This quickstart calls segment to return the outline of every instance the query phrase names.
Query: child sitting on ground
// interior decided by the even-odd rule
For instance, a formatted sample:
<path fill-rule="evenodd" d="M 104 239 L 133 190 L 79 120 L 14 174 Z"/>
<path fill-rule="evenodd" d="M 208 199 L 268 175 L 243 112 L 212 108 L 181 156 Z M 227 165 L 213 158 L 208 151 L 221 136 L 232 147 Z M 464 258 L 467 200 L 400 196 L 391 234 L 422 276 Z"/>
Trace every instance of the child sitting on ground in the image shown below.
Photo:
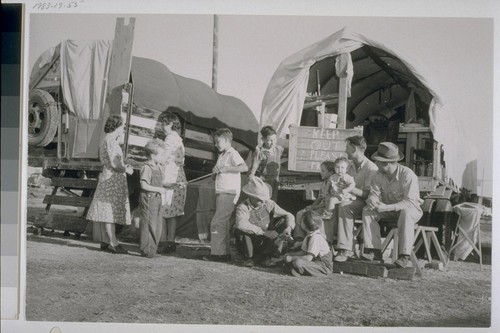
<path fill-rule="evenodd" d="M 322 218 L 327 208 L 327 204 L 326 200 L 330 198 L 333 195 L 332 190 L 332 183 L 329 181 L 335 172 L 335 165 L 333 161 L 323 161 L 320 166 L 320 176 L 323 181 L 317 198 L 312 204 L 299 211 L 296 216 L 296 227 L 293 235 L 295 240 L 300 241 L 305 238 L 307 231 L 303 223 L 303 217 L 306 212 L 312 212 L 313 217 L 319 225 L 319 230 L 330 243 L 333 243 L 333 225 L 330 229 L 328 225 L 325 231 L 325 227 Z M 298 242 L 296 246 L 299 246 Z"/>
<path fill-rule="evenodd" d="M 303 223 L 307 231 L 307 235 L 303 242 L 300 250 L 295 252 L 287 252 L 284 256 L 285 265 L 293 276 L 301 276 L 305 275 L 312 276 L 320 276 L 330 274 L 332 271 L 333 264 L 332 259 L 332 252 L 328 243 L 324 237 L 319 231 L 320 228 L 313 218 L 313 212 L 309 211 L 304 214 Z"/>

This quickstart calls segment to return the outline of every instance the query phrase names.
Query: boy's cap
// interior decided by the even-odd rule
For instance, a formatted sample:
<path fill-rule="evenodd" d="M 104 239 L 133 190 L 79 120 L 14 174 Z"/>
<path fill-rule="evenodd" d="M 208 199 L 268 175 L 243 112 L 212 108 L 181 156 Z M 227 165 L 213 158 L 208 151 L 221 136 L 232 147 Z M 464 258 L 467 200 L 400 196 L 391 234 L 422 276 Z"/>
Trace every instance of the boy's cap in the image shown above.
<path fill-rule="evenodd" d="M 266 183 L 261 179 L 257 177 L 251 177 L 248 182 L 248 183 L 243 186 L 242 191 L 249 196 L 254 197 L 261 200 L 269 200 L 271 196 L 272 189 L 270 185 Z"/>

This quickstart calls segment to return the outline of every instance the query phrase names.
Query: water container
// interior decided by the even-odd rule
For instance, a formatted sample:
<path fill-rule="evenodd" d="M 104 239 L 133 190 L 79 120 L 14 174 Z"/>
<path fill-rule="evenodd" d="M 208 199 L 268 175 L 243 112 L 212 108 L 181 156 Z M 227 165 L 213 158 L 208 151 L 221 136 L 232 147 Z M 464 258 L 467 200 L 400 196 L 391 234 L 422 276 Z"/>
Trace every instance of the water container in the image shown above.
<path fill-rule="evenodd" d="M 426 167 L 424 162 L 421 162 L 418 166 L 418 170 L 417 175 L 420 176 L 425 176 Z"/>
<path fill-rule="evenodd" d="M 426 168 L 425 175 L 425 176 L 430 177 L 434 176 L 433 175 L 433 163 L 428 163 Z"/>

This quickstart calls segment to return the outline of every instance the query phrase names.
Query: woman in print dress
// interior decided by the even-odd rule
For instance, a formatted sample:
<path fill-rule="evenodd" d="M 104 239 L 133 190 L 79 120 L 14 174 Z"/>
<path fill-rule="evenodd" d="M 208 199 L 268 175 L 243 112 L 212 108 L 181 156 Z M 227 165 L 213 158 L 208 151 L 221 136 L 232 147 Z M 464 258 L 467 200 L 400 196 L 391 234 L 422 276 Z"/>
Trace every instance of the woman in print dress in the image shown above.
<path fill-rule="evenodd" d="M 177 217 L 184 215 L 184 207 L 186 199 L 186 187 L 182 185 L 187 184 L 185 173 L 183 168 L 184 162 L 185 149 L 180 135 L 181 129 L 181 124 L 179 118 L 175 113 L 171 112 L 171 107 L 162 116 L 162 127 L 166 135 L 165 142 L 168 146 L 167 153 L 171 155 L 167 159 L 173 160 L 174 170 L 170 167 L 164 169 L 170 174 L 165 175 L 165 179 L 170 179 L 175 173 L 177 178 L 170 181 L 180 184 L 174 188 L 171 200 L 164 206 L 163 217 L 165 219 L 167 228 L 167 243 L 164 252 L 169 253 L 176 251 L 175 237 L 177 222 Z"/>
<path fill-rule="evenodd" d="M 131 223 L 130 207 L 129 203 L 126 173 L 133 174 L 133 168 L 129 165 L 124 165 L 123 154 L 120 144 L 123 143 L 124 133 L 122 118 L 118 115 L 111 115 L 107 120 L 104 129 L 105 135 L 100 147 L 99 154 L 100 160 L 103 165 L 103 169 L 99 177 L 98 184 L 91 204 L 86 219 L 99 223 L 102 237 L 101 250 L 108 251 L 114 253 L 128 253 L 117 241 L 115 233 L 115 224 L 127 225 Z"/>

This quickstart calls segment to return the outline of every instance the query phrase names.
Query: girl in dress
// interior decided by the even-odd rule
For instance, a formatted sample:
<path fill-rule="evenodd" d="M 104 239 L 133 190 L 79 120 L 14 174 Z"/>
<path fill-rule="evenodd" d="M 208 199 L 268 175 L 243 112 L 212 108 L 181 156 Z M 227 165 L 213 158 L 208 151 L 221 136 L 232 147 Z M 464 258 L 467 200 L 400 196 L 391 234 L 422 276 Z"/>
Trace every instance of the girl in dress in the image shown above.
<path fill-rule="evenodd" d="M 184 161 L 185 149 L 180 135 L 181 129 L 181 124 L 177 115 L 171 111 L 170 107 L 162 116 L 162 128 L 166 136 L 165 141 L 170 156 L 166 156 L 166 160 L 170 161 L 165 169 L 164 179 L 168 180 L 167 183 L 177 183 L 179 186 L 174 187 L 171 191 L 171 199 L 166 202 L 163 212 L 163 217 L 167 226 L 167 243 L 164 253 L 170 253 L 176 251 L 175 239 L 175 235 L 177 223 L 177 217 L 184 215 L 184 208 L 186 197 L 186 186 L 187 182 L 183 167 Z"/>
<path fill-rule="evenodd" d="M 108 251 L 114 253 L 128 253 L 117 241 L 115 233 L 115 224 L 128 225 L 131 223 L 130 209 L 126 174 L 133 174 L 133 168 L 129 165 L 124 165 L 123 154 L 120 146 L 123 142 L 124 136 L 124 131 L 122 118 L 118 115 L 111 115 L 107 120 L 104 129 L 104 138 L 100 146 L 99 154 L 100 160 L 103 165 L 103 169 L 99 177 L 98 184 L 91 204 L 86 219 L 99 223 L 102 237 L 101 250 Z"/>

